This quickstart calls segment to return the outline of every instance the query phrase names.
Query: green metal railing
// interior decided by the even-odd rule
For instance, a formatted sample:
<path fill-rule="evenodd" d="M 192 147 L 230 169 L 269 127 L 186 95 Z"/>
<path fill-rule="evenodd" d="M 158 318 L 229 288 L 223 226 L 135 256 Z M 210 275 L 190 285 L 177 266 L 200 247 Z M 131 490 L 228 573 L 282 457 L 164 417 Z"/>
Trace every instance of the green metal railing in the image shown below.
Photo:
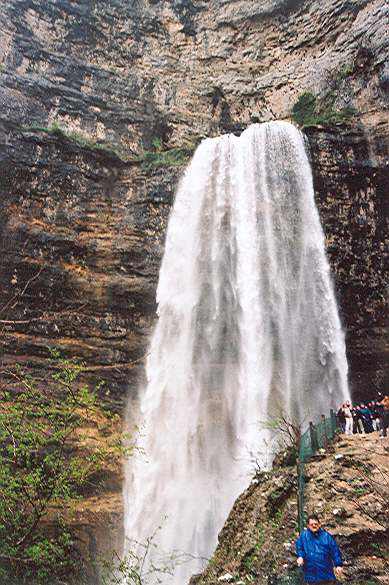
<path fill-rule="evenodd" d="M 299 455 L 297 466 L 298 486 L 298 525 L 299 533 L 301 533 L 306 523 L 305 504 L 305 499 L 304 495 L 305 489 L 305 463 L 322 448 L 326 449 L 332 440 L 333 440 L 338 429 L 336 415 L 332 409 L 328 418 L 322 415 L 319 422 L 315 424 L 310 422 L 307 430 L 300 436 Z M 269 578 L 269 585 L 299 585 L 303 584 L 303 573 L 301 569 L 295 568 L 283 576 L 274 576 Z"/>
<path fill-rule="evenodd" d="M 309 427 L 302 435 L 300 441 L 298 467 L 297 465 L 298 477 L 298 527 L 300 533 L 304 529 L 305 523 L 305 500 L 304 496 L 305 486 L 305 475 L 304 470 L 305 462 L 309 460 L 319 449 L 328 447 L 329 443 L 333 440 L 337 430 L 337 421 L 335 413 L 332 409 L 328 418 L 321 414 L 321 420 L 317 424 L 309 423 Z"/>

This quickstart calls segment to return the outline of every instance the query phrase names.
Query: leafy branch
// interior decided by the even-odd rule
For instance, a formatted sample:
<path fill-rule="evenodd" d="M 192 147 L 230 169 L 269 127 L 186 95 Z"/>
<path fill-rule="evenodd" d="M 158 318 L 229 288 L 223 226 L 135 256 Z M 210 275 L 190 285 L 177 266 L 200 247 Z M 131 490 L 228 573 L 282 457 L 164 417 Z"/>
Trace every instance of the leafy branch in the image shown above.
<path fill-rule="evenodd" d="M 18 366 L 1 370 L 0 395 L 0 577 L 5 581 L 13 576 L 19 577 L 23 582 L 30 583 L 33 576 L 35 584 L 52 583 L 63 575 L 75 574 L 82 565 L 75 544 L 75 535 L 71 534 L 66 524 L 66 514 L 71 503 L 77 501 L 89 486 L 94 486 L 99 472 L 111 462 L 131 453 L 132 446 L 124 447 L 121 440 L 106 438 L 102 447 L 94 442 L 83 442 L 82 429 L 86 421 L 107 416 L 97 398 L 97 394 L 79 381 L 85 367 L 79 361 L 62 358 L 57 350 L 50 350 L 49 373 L 46 379 L 37 380 Z"/>

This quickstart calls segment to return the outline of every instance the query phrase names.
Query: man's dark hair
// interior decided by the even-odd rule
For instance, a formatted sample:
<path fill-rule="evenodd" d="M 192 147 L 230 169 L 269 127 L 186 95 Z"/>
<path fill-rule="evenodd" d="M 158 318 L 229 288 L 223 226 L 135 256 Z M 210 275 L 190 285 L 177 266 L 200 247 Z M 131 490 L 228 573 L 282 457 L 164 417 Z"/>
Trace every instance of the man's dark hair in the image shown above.
<path fill-rule="evenodd" d="M 312 520 L 313 520 L 320 523 L 320 521 L 319 517 L 315 514 L 312 514 L 308 516 L 307 521 L 307 525 L 311 519 Z"/>

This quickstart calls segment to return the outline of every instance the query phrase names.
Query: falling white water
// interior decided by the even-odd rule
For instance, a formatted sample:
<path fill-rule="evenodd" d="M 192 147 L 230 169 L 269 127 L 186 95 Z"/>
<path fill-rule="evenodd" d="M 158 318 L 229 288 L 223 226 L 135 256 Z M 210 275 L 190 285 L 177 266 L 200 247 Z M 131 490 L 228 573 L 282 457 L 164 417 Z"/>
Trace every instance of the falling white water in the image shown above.
<path fill-rule="evenodd" d="M 197 150 L 180 184 L 170 219 L 157 292 L 158 320 L 152 340 L 147 367 L 148 385 L 140 394 L 137 422 L 141 429 L 140 452 L 128 461 L 125 486 L 125 531 L 128 549 L 154 535 L 154 563 L 163 567 L 162 556 L 174 553 L 194 555 L 195 561 L 178 565 L 173 577 L 152 573 L 147 583 L 161 582 L 171 585 L 186 585 L 190 575 L 201 569 L 217 544 L 217 536 L 236 498 L 249 485 L 253 454 L 267 464 L 265 446 L 271 438 L 262 423 L 281 411 L 300 421 L 311 419 L 348 398 L 345 345 L 324 248 L 324 237 L 314 199 L 312 176 L 302 134 L 290 123 L 273 122 L 249 127 L 239 138 L 232 135 L 204 140 Z"/>

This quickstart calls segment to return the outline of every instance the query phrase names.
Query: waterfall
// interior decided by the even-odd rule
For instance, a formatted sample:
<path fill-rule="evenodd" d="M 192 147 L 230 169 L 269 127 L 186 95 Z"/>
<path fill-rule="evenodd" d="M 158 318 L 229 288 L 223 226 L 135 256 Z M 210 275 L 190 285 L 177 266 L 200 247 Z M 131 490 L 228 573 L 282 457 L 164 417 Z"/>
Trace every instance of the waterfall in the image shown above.
<path fill-rule="evenodd" d="M 314 199 L 312 176 L 302 134 L 291 124 L 283 121 L 250 126 L 239 138 L 233 135 L 204 140 L 198 148 L 180 183 L 171 214 L 157 292 L 158 320 L 152 339 L 147 366 L 148 385 L 140 394 L 136 421 L 140 429 L 140 449 L 127 463 L 125 487 L 125 532 L 129 550 L 135 541 L 143 543 L 153 535 L 153 562 L 163 567 L 163 554 L 179 554 L 174 576 L 157 576 L 168 585 L 184 585 L 212 553 L 217 543 L 217 536 L 237 496 L 249 485 L 253 453 L 266 465 L 272 457 L 270 431 L 262 423 L 281 411 L 300 421 L 311 419 L 349 398 L 344 339 L 325 252 L 324 237 Z M 181 553 L 193 555 L 194 561 L 181 564 Z M 156 576 L 145 582 L 157 583 Z"/>

